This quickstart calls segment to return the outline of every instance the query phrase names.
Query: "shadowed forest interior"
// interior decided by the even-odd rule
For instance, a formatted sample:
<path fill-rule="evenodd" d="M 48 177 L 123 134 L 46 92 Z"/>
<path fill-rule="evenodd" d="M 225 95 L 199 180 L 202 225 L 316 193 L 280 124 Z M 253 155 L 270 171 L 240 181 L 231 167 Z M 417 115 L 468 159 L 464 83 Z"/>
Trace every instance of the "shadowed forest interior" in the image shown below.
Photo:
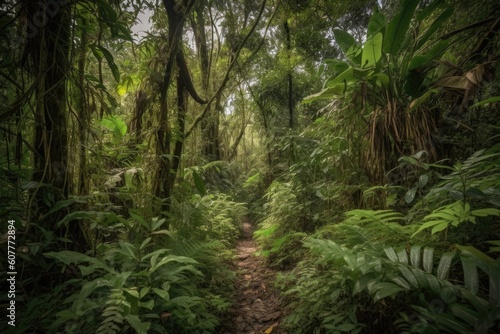
<path fill-rule="evenodd" d="M 496 0 L 115 0 L 5 0 L 0 3 L 0 269 L 2 273 L 0 307 L 7 312 L 0 322 L 1 333 L 231 333 L 498 333 L 500 329 L 500 105 L 499 53 L 500 6 Z"/>

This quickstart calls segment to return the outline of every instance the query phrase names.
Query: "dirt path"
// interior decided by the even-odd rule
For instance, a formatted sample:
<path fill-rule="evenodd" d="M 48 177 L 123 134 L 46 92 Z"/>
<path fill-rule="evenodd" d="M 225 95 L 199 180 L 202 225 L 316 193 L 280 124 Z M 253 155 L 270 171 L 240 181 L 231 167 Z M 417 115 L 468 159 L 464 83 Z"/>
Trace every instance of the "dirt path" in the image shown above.
<path fill-rule="evenodd" d="M 237 274 L 235 288 L 235 302 L 231 313 L 233 321 L 231 329 L 227 329 L 220 334 L 267 334 L 271 333 L 276 334 L 285 334 L 278 327 L 282 313 L 280 306 L 278 293 L 272 288 L 271 284 L 276 273 L 265 266 L 263 259 L 254 255 L 257 249 L 256 243 L 252 238 L 253 230 L 253 226 L 246 220 L 243 225 L 243 239 L 239 241 L 236 248 L 237 252 L 237 256 L 234 263 Z"/>

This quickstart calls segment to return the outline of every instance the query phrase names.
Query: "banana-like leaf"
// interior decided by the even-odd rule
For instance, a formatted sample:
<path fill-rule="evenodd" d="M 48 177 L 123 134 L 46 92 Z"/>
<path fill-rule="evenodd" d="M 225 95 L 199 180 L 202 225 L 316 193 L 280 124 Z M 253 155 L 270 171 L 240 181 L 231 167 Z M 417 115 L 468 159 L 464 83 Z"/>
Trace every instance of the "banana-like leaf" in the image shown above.
<path fill-rule="evenodd" d="M 429 64 L 434 60 L 438 60 L 445 51 L 449 46 L 449 41 L 441 41 L 434 46 L 426 53 L 422 55 L 418 55 L 412 58 L 408 66 L 408 71 L 415 70 L 415 69 L 424 67 Z"/>
<path fill-rule="evenodd" d="M 308 96 L 303 99 L 302 102 L 304 104 L 308 104 L 313 102 L 317 100 L 322 100 L 327 99 L 329 100 L 335 98 L 340 98 L 344 93 L 346 88 L 344 84 L 340 84 L 335 86 L 326 88 L 319 92 Z"/>
<path fill-rule="evenodd" d="M 338 29 L 334 29 L 334 33 L 335 39 L 340 48 L 349 60 L 356 63 L 356 58 L 359 54 L 359 50 L 361 50 L 361 44 L 356 41 L 350 34 L 342 30 Z"/>
<path fill-rule="evenodd" d="M 327 88 L 335 87 L 339 85 L 340 84 L 342 84 L 346 81 L 350 81 L 354 76 L 354 72 L 352 67 L 348 68 L 333 79 L 327 82 L 326 87 Z"/>
<path fill-rule="evenodd" d="M 380 59 L 382 54 L 382 50 L 383 36 L 380 32 L 373 36 L 369 36 L 364 45 L 362 55 L 361 67 L 366 68 L 375 66 Z"/>
<path fill-rule="evenodd" d="M 370 17 L 370 19 L 368 23 L 367 32 L 367 37 L 373 36 L 380 32 L 384 32 L 383 31 L 386 25 L 386 20 L 385 16 L 381 13 L 377 6 L 375 6 Z"/>
<path fill-rule="evenodd" d="M 383 49 L 385 53 L 392 55 L 396 55 L 401 49 L 402 44 L 406 37 L 409 26 L 413 16 L 415 10 L 419 2 L 414 0 L 403 0 L 399 7 L 397 12 L 388 25 L 387 25 L 384 37 L 383 45 Z"/>

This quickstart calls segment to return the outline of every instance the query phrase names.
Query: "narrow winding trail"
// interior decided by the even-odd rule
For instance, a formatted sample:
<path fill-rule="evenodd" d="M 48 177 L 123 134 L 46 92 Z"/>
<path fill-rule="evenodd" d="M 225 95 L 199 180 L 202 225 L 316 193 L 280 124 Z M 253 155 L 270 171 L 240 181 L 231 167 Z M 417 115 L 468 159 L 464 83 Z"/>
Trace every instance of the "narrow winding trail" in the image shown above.
<path fill-rule="evenodd" d="M 225 330 L 222 334 L 283 334 L 287 333 L 279 329 L 279 323 L 282 316 L 282 312 L 280 304 L 279 295 L 273 288 L 271 284 L 275 276 L 276 272 L 266 267 L 263 259 L 254 255 L 257 250 L 256 242 L 252 239 L 253 233 L 253 226 L 248 220 L 244 220 L 243 227 L 243 237 L 238 243 L 236 248 L 237 254 L 234 264 L 237 274 L 233 309 L 231 313 L 233 323 L 230 330 Z"/>

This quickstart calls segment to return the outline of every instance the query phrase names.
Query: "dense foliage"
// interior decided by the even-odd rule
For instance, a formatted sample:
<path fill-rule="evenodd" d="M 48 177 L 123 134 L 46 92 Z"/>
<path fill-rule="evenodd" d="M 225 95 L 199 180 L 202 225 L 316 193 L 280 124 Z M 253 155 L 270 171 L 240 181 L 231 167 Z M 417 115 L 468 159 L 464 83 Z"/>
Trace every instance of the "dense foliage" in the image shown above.
<path fill-rule="evenodd" d="M 1 321 L 1 333 L 216 333 L 229 323 L 235 273 L 231 265 L 244 216 L 255 222 L 260 255 L 278 273 L 275 284 L 282 294 L 285 315 L 280 327 L 290 333 L 392 332 L 459 333 L 499 331 L 500 316 L 500 160 L 498 104 L 500 100 L 498 70 L 500 8 L 494 0 L 303 1 L 99 0 L 7 0 L 0 4 L 0 156 L 0 207 L 2 255 L 1 272 L 16 272 L 16 328 Z M 2 294 L 0 305 L 6 309 L 12 298 Z"/>

